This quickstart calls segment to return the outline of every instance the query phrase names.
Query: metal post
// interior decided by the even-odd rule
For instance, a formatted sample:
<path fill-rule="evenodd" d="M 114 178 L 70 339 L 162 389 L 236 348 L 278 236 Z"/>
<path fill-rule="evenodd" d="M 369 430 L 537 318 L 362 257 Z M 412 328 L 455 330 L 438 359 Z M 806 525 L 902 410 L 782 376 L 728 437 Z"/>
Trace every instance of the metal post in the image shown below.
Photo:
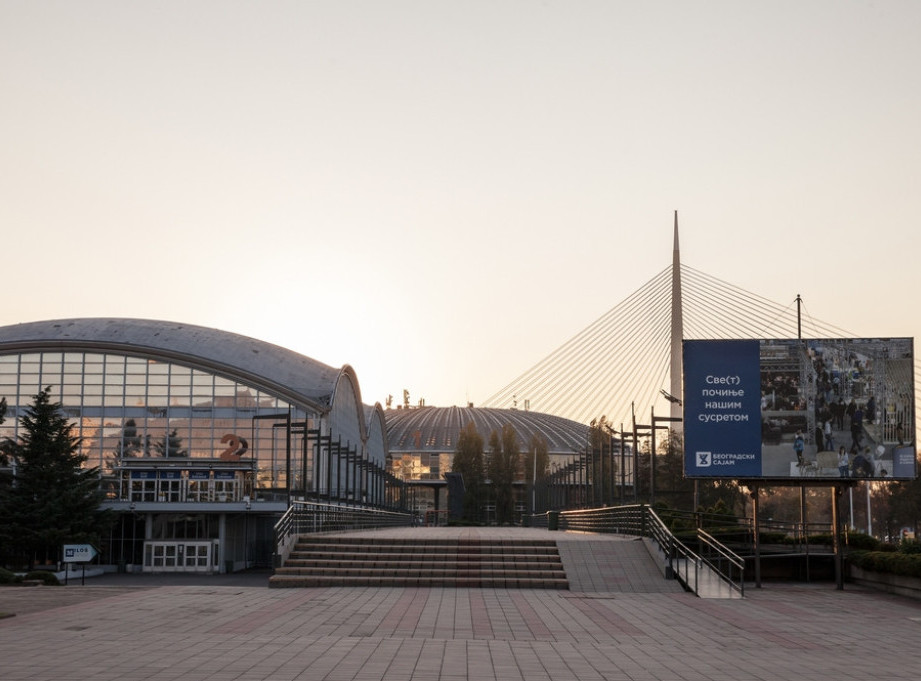
<path fill-rule="evenodd" d="M 650 487 L 649 502 L 652 507 L 655 503 L 655 481 L 656 455 L 655 451 L 656 447 L 655 426 L 656 421 L 654 413 L 654 407 L 651 407 L 651 425 L 650 430 L 651 436 L 650 443 Z"/>
<path fill-rule="evenodd" d="M 753 503 L 753 508 L 752 512 L 753 518 L 753 541 L 755 561 L 755 584 L 756 588 L 761 588 L 761 560 L 760 547 L 759 496 L 759 490 L 757 486 L 753 486 L 750 490 Z"/>
<path fill-rule="evenodd" d="M 626 458 L 625 437 L 623 425 L 621 422 L 620 432 L 621 458 L 621 491 L 620 498 L 621 504 L 625 504 L 626 500 L 626 493 L 625 489 L 626 485 L 626 473 L 625 462 Z"/>
<path fill-rule="evenodd" d="M 844 590 L 843 555 L 841 537 L 840 504 L 840 500 L 843 494 L 843 490 L 841 486 L 836 484 L 832 488 L 832 509 L 833 543 L 835 568 L 836 586 L 837 590 Z"/>

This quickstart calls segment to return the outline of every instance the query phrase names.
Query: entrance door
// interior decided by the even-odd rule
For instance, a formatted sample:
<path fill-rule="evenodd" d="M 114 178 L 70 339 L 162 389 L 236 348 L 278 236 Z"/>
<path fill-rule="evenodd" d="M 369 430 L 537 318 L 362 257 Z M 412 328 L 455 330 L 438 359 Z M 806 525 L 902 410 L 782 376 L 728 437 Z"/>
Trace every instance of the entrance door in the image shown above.
<path fill-rule="evenodd" d="M 211 542 L 195 541 L 149 541 L 144 543 L 144 557 L 143 572 L 201 572 L 208 573 L 213 571 L 212 562 L 212 551 L 217 551 L 217 546 Z"/>

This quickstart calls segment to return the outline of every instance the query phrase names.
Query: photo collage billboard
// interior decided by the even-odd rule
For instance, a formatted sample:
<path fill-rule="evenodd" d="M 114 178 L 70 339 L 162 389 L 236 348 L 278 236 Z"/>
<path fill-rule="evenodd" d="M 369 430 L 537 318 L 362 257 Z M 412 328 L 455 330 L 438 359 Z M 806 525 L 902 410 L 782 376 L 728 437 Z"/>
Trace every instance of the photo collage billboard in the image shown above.
<path fill-rule="evenodd" d="M 916 475 L 913 338 L 890 338 L 886 339 L 758 340 L 687 340 L 683 342 L 685 475 L 698 478 L 825 478 L 914 479 Z"/>

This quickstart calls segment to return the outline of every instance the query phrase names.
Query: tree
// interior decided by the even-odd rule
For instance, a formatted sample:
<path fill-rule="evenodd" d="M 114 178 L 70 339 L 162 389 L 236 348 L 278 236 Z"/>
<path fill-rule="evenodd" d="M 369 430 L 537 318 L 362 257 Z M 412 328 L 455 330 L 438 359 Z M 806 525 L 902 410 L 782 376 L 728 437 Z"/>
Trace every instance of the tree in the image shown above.
<path fill-rule="evenodd" d="M 604 505 L 613 501 L 615 496 L 615 485 L 617 464 L 615 459 L 612 435 L 613 430 L 603 414 L 599 419 L 593 419 L 590 423 L 587 450 L 590 454 L 588 464 L 590 471 L 589 476 L 592 488 L 591 495 L 592 505 Z"/>
<path fill-rule="evenodd" d="M 177 430 L 173 429 L 168 435 L 155 442 L 153 447 L 159 457 L 187 457 L 187 451 L 182 448 L 182 439 L 178 434 Z"/>
<path fill-rule="evenodd" d="M 62 543 L 95 543 L 113 520 L 110 512 L 99 509 L 104 496 L 98 484 L 99 468 L 82 468 L 88 457 L 79 452 L 80 440 L 73 435 L 73 426 L 63 414 L 60 403 L 51 402 L 49 386 L 34 396 L 33 402 L 21 419 L 21 434 L 16 442 L 5 442 L 5 453 L 16 467 L 13 485 L 0 487 L 0 515 L 4 520 L 0 528 L 0 539 L 24 557 L 30 569 L 38 561 L 57 562 Z"/>
<path fill-rule="evenodd" d="M 484 461 L 483 438 L 478 432 L 473 422 L 469 422 L 466 426 L 462 428 L 459 434 L 452 465 L 452 471 L 462 475 L 465 489 L 463 511 L 463 519 L 473 522 L 477 522 L 481 520 L 480 512 L 484 499 L 485 468 Z"/>
<path fill-rule="evenodd" d="M 511 424 L 504 424 L 500 435 L 497 431 L 492 431 L 489 444 L 490 452 L 490 458 L 488 466 L 488 472 L 495 495 L 496 503 L 496 520 L 499 525 L 514 522 L 514 496 L 513 483 L 520 467 L 520 457 L 517 434 Z"/>

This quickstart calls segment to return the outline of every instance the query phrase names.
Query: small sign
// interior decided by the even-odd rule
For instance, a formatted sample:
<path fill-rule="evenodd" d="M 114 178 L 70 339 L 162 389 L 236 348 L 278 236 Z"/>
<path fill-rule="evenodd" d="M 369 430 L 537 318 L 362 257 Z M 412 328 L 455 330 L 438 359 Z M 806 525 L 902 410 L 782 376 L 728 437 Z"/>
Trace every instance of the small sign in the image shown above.
<path fill-rule="evenodd" d="M 68 544 L 63 546 L 64 550 L 64 555 L 63 562 L 68 563 L 90 562 L 97 554 L 96 548 L 89 544 Z"/>

